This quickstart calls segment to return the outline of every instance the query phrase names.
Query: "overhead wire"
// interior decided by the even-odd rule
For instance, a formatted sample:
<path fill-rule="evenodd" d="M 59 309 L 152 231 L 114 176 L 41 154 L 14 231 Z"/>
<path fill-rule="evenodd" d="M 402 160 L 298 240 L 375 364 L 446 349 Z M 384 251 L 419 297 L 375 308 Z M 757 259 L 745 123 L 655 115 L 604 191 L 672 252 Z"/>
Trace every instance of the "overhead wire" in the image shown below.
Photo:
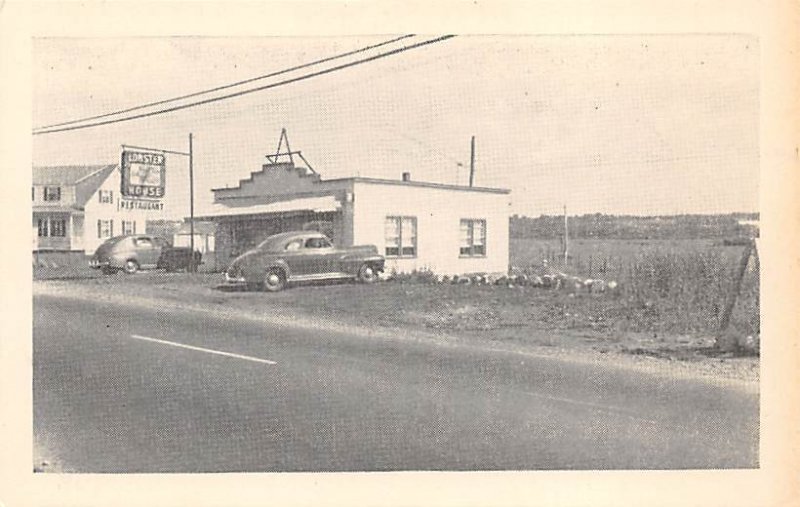
<path fill-rule="evenodd" d="M 196 92 L 175 97 L 107 113 L 59 123 L 37 127 L 33 130 L 42 130 L 94 120 L 113 116 L 151 107 L 211 93 L 222 90 L 227 89 L 291 72 L 305 68 L 361 53 L 397 42 L 415 36 L 414 34 L 407 34 L 393 39 L 332 56 L 299 65 L 278 71 L 236 82 Z"/>
<path fill-rule="evenodd" d="M 454 35 L 446 35 L 419 42 L 360 59 L 288 79 L 253 88 L 189 103 L 173 106 L 159 110 L 85 124 L 68 126 L 61 124 L 60 128 L 41 128 L 32 132 L 33 136 L 88 128 L 155 116 L 189 108 L 229 99 L 305 80 L 384 58 L 407 51 L 444 41 L 456 36 Z"/>

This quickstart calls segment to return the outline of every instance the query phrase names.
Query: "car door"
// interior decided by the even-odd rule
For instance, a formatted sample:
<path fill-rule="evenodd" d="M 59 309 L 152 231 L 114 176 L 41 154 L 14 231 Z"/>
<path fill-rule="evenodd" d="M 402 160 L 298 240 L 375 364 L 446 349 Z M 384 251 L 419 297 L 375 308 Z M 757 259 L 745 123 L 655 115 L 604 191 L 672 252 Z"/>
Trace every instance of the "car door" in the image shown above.
<path fill-rule="evenodd" d="M 334 249 L 330 242 L 326 238 L 320 237 L 312 237 L 305 240 L 304 248 L 308 264 L 307 268 L 308 274 L 317 275 L 329 275 L 337 272 L 340 270 L 335 266 Z"/>
<path fill-rule="evenodd" d="M 307 260 L 304 255 L 304 238 L 295 238 L 288 242 L 283 248 L 282 256 L 289 268 L 291 278 L 305 275 L 307 271 Z"/>
<path fill-rule="evenodd" d="M 141 236 L 133 239 L 139 265 L 142 268 L 150 268 L 155 267 L 161 250 L 155 243 L 152 237 Z"/>

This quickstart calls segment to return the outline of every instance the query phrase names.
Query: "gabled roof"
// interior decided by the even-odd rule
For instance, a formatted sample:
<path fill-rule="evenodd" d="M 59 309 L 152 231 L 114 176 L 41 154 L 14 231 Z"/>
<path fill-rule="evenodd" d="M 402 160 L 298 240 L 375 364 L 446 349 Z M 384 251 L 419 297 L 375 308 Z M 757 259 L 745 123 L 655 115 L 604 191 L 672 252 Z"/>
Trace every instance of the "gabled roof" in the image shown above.
<path fill-rule="evenodd" d="M 75 186 L 75 202 L 63 202 L 61 206 L 67 209 L 82 209 L 89 200 L 108 177 L 117 169 L 118 165 L 111 165 L 52 166 L 32 168 L 32 185 Z"/>
<path fill-rule="evenodd" d="M 104 170 L 109 172 L 117 165 L 71 165 L 69 166 L 54 166 L 38 167 L 34 166 L 32 172 L 32 183 L 35 185 L 73 185 L 86 178 L 94 174 Z"/>

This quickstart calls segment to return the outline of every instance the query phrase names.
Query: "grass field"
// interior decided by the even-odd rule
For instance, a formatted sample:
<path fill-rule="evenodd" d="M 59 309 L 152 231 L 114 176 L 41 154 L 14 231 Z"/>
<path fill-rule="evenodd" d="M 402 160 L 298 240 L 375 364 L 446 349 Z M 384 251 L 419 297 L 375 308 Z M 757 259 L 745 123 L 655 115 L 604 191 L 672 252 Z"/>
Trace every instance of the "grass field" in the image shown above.
<path fill-rule="evenodd" d="M 620 330 L 705 334 L 717 332 L 726 300 L 734 290 L 735 271 L 744 251 L 745 246 L 726 246 L 717 241 L 701 240 L 571 240 L 569 261 L 564 265 L 562 245 L 556 240 L 511 239 L 510 248 L 511 265 L 519 268 L 535 271 L 547 260 L 551 268 L 584 278 L 614 280 L 620 284 L 620 299 L 614 310 L 625 313 L 616 317 Z M 743 336 L 757 336 L 760 331 L 759 308 L 759 275 L 757 262 L 750 260 L 732 316 L 730 330 Z"/>

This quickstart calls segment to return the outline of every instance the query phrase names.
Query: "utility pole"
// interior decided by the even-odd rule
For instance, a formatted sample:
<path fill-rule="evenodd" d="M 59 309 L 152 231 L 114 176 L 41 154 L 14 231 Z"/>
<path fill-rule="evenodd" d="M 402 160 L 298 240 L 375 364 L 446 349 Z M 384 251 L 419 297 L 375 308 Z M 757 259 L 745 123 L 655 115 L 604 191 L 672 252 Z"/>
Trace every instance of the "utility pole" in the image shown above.
<path fill-rule="evenodd" d="M 474 182 L 475 164 L 475 136 L 473 135 L 471 139 L 471 150 L 470 167 L 469 186 L 472 187 Z"/>
<path fill-rule="evenodd" d="M 564 260 L 564 266 L 568 265 L 569 246 L 568 231 L 568 225 L 567 208 L 564 204 L 564 236 L 563 240 L 564 246 L 563 256 Z"/>
<path fill-rule="evenodd" d="M 195 260 L 195 247 L 194 243 L 195 239 L 194 232 L 194 202 L 193 179 L 193 137 L 192 133 L 189 133 L 189 150 L 188 154 L 189 158 L 189 182 L 190 204 L 190 250 L 189 271 L 195 273 L 197 268 Z"/>

